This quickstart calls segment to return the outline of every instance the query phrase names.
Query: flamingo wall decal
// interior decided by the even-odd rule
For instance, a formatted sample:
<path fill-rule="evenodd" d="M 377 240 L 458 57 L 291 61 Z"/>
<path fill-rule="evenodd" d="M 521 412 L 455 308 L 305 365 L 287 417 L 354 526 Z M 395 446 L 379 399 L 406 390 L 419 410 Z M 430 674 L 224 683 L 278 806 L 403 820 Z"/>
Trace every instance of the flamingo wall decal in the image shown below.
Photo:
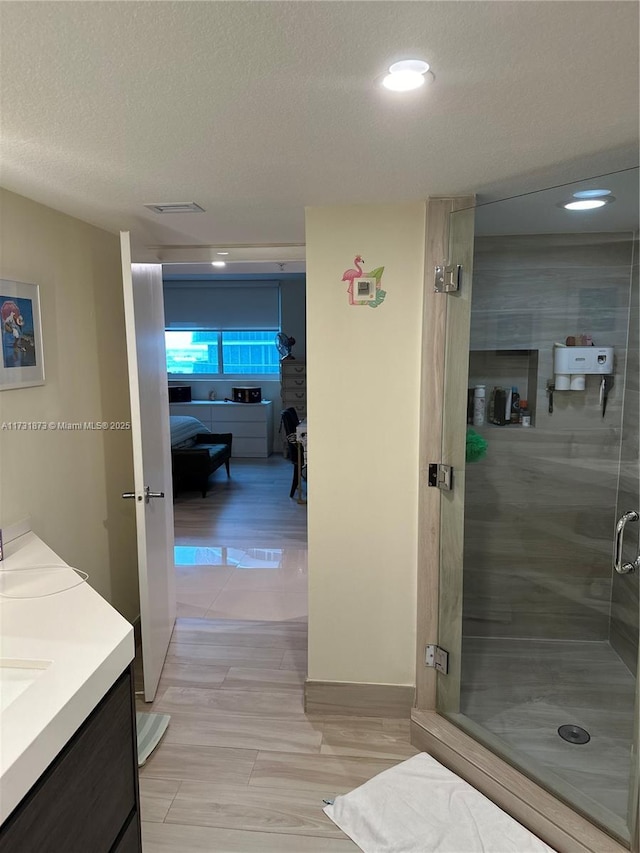
<path fill-rule="evenodd" d="M 354 304 L 353 295 L 353 284 L 354 280 L 361 277 L 363 273 L 362 267 L 359 265 L 363 262 L 363 258 L 359 255 L 354 258 L 354 262 L 356 269 L 349 269 L 344 272 L 342 279 L 343 283 L 345 281 L 349 282 L 348 290 L 347 291 L 349 295 L 349 304 Z"/>
<path fill-rule="evenodd" d="M 384 267 L 378 267 L 370 273 L 365 274 L 365 278 L 376 279 L 376 292 L 375 299 L 367 301 L 358 301 L 354 300 L 354 281 L 360 278 L 364 275 L 362 266 L 363 258 L 358 254 L 354 260 L 355 268 L 346 270 L 342 277 L 342 281 L 350 283 L 347 290 L 350 305 L 367 305 L 373 308 L 378 307 L 384 300 L 387 292 L 381 289 L 381 280 Z"/>

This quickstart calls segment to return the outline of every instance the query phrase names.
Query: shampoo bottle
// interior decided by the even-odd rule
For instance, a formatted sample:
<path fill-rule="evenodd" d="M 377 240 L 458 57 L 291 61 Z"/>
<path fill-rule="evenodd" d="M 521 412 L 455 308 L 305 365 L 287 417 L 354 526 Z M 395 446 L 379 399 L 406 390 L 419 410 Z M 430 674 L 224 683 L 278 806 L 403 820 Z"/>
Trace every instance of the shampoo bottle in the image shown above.
<path fill-rule="evenodd" d="M 485 385 L 476 385 L 474 391 L 473 422 L 473 426 L 480 426 L 484 424 L 485 420 L 485 398 L 486 390 Z"/>
<path fill-rule="evenodd" d="M 511 400 L 511 405 L 510 420 L 512 424 L 519 424 L 520 404 L 520 396 L 517 387 L 513 385 L 512 389 Z"/>
<path fill-rule="evenodd" d="M 495 423 L 495 400 L 497 389 L 494 385 L 490 394 L 487 412 L 486 415 L 487 421 L 492 424 Z"/>
<path fill-rule="evenodd" d="M 505 401 L 506 391 L 500 387 L 496 387 L 494 397 L 493 416 L 492 423 L 498 425 L 502 425 L 506 422 L 504 420 L 505 408 Z"/>
<path fill-rule="evenodd" d="M 504 415 L 503 424 L 511 424 L 511 415 L 512 393 L 512 389 L 508 388 L 505 392 L 505 402 Z"/>

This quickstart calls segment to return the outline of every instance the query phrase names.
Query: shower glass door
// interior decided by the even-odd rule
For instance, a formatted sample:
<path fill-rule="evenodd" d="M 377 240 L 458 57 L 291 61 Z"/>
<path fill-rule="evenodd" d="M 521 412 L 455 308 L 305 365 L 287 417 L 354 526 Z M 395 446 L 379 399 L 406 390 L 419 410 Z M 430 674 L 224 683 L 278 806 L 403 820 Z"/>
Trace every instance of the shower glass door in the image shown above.
<path fill-rule="evenodd" d="M 439 644 L 449 652 L 449 675 L 438 675 L 438 710 L 450 720 L 627 845 L 635 834 L 638 808 L 637 691 L 640 605 L 638 569 L 622 574 L 613 567 L 616 522 L 626 511 L 640 512 L 639 444 L 638 169 L 598 177 L 453 213 L 450 225 L 450 262 L 463 264 L 462 289 L 447 296 L 447 337 L 442 462 L 453 466 L 453 490 L 442 492 Z M 633 563 L 640 552 L 640 522 L 630 515 L 624 534 L 622 564 Z M 595 196 L 593 190 L 610 190 L 596 199 L 605 203 L 587 210 L 568 210 L 563 204 Z"/>

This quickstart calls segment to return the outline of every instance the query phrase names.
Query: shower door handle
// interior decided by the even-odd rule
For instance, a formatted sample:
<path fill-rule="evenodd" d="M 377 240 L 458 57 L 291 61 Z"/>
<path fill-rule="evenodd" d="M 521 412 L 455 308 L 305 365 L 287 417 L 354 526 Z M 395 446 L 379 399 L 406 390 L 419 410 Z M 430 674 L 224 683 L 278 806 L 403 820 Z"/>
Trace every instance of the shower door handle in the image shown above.
<path fill-rule="evenodd" d="M 633 563 L 623 563 L 622 558 L 624 531 L 627 523 L 632 521 L 637 522 L 640 517 L 637 511 L 627 511 L 621 516 L 616 525 L 614 567 L 617 573 L 622 574 L 626 574 L 638 569 L 640 569 L 640 554 Z"/>

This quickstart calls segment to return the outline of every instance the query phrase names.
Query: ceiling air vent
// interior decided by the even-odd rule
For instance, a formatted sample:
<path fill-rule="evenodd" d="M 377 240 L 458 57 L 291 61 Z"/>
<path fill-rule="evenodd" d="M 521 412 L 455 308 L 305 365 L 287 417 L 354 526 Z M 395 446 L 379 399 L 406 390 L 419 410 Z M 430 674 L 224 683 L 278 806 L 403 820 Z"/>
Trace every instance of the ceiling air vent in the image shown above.
<path fill-rule="evenodd" d="M 144 205 L 145 207 L 158 214 L 184 213 L 191 212 L 205 212 L 201 206 L 194 202 L 183 202 L 179 203 L 149 204 Z"/>

